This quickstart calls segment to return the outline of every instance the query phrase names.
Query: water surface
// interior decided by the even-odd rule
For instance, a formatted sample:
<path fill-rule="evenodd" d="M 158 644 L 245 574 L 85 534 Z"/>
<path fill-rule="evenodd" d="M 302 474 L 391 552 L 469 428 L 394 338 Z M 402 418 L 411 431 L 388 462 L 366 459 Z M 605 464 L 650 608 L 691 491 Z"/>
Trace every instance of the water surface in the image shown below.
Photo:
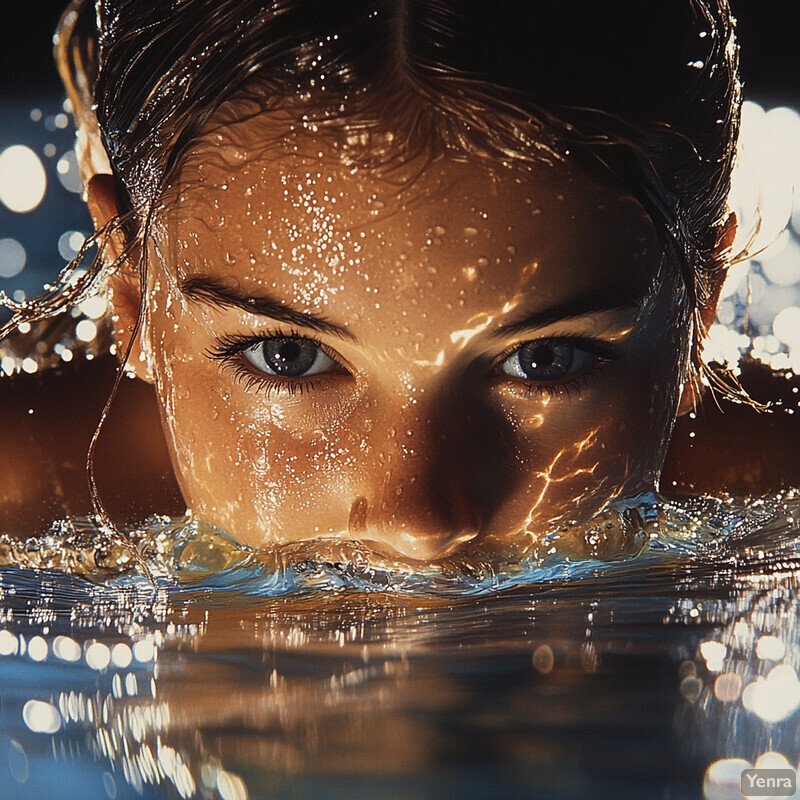
<path fill-rule="evenodd" d="M 615 511 L 628 548 L 618 559 L 567 558 L 544 552 L 515 567 L 415 571 L 391 568 L 352 548 L 341 561 L 315 546 L 276 555 L 255 553 L 192 520 L 154 520 L 134 535 L 151 574 L 151 582 L 105 544 L 102 532 L 84 521 L 63 522 L 38 541 L 0 550 L 0 707 L 0 785 L 8 798 L 420 798 L 668 798 L 739 797 L 720 788 L 721 774 L 743 768 L 736 760 L 798 764 L 800 709 L 798 599 L 797 497 L 787 494 L 743 504 L 711 499 L 669 503 L 650 497 Z"/>

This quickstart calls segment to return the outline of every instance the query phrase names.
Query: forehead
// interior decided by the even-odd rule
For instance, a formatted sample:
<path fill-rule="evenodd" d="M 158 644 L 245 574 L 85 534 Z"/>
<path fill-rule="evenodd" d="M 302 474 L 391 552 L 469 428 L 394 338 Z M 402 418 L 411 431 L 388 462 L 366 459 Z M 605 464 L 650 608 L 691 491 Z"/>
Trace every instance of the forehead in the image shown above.
<path fill-rule="evenodd" d="M 299 136 L 281 136 L 275 123 L 257 117 L 222 130 L 200 142 L 185 160 L 175 192 L 166 204 L 162 234 L 170 268 L 179 280 L 200 275 L 222 278 L 253 294 L 265 289 L 285 302 L 311 312 L 334 306 L 347 323 L 370 310 L 402 304 L 401 314 L 435 294 L 472 312 L 488 301 L 555 303 L 577 290 L 641 293 L 653 275 L 661 255 L 656 231 L 638 203 L 621 189 L 597 180 L 566 160 L 509 168 L 476 156 L 417 157 L 389 170 L 375 170 L 348 161 L 348 143 L 306 132 Z"/>

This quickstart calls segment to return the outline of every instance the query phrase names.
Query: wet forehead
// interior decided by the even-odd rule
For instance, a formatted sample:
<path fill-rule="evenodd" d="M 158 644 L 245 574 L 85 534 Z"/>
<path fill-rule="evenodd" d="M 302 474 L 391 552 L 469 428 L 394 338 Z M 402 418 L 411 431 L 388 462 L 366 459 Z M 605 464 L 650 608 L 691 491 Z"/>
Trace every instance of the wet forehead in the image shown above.
<path fill-rule="evenodd" d="M 642 292 L 654 274 L 661 254 L 654 228 L 636 201 L 616 189 L 601 185 L 568 163 L 534 164 L 528 169 L 494 166 L 479 159 L 468 161 L 442 158 L 432 163 L 413 162 L 385 174 L 347 164 L 323 142 L 307 138 L 298 153 L 244 142 L 226 142 L 224 136 L 213 148 L 207 143 L 188 159 L 179 195 L 170 202 L 164 221 L 169 265 L 179 279 L 200 275 L 224 278 L 246 292 L 266 291 L 301 310 L 334 313 L 344 324 L 400 304 L 404 317 L 416 306 L 419 314 L 444 313 L 446 304 L 461 308 L 461 316 L 478 313 L 486 304 L 524 301 L 528 306 L 556 304 L 580 290 Z"/>

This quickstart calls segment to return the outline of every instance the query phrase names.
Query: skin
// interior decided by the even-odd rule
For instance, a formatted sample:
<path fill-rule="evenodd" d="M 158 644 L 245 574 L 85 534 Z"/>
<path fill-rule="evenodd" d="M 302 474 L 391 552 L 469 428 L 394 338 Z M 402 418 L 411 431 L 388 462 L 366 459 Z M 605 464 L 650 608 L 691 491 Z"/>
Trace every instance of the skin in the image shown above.
<path fill-rule="evenodd" d="M 308 132 L 292 138 L 292 147 L 260 147 L 269 119 L 266 114 L 217 129 L 191 149 L 159 213 L 150 245 L 144 322 L 129 359 L 138 376 L 155 384 L 174 468 L 189 509 L 247 545 L 264 546 L 315 539 L 356 540 L 404 561 L 435 560 L 474 546 L 528 551 L 553 530 L 588 520 L 612 499 L 655 489 L 669 431 L 677 413 L 690 333 L 678 306 L 681 286 L 676 269 L 665 260 L 655 227 L 636 200 L 567 160 L 515 168 L 447 155 L 382 172 L 348 165 L 343 143 Z M 311 339 L 317 373 L 300 379 L 265 374 L 264 339 Z M 124 274 L 111 283 L 119 346 L 126 347 L 142 300 Z M 105 182 L 93 181 L 88 198 L 99 225 L 115 210 Z M 519 348 L 527 346 L 552 372 L 523 365 Z"/>

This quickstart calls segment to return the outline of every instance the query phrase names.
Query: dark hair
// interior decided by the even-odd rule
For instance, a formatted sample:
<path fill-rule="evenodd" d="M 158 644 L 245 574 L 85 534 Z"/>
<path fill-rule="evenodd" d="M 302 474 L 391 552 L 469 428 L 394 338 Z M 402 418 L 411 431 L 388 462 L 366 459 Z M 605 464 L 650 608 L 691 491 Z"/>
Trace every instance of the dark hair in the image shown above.
<path fill-rule="evenodd" d="M 719 255 L 718 240 L 725 216 L 738 124 L 740 99 L 734 26 L 727 0 L 608 0 L 604 2 L 519 0 L 221 0 L 76 0 L 65 13 L 57 37 L 57 57 L 77 114 L 94 111 L 116 182 L 123 216 L 111 226 L 124 226 L 130 242 L 145 234 L 154 205 L 180 165 L 181 156 L 223 103 L 253 88 L 263 109 L 296 99 L 298 124 L 355 125 L 366 131 L 386 123 L 399 130 L 390 149 L 401 156 L 415 149 L 475 147 L 497 159 L 562 158 L 565 150 L 613 174 L 645 205 L 683 272 L 687 314 L 706 302 L 726 265 Z M 48 296 L 19 307 L 15 322 L 56 313 L 102 278 L 99 266 L 70 284 L 69 269 Z"/>

